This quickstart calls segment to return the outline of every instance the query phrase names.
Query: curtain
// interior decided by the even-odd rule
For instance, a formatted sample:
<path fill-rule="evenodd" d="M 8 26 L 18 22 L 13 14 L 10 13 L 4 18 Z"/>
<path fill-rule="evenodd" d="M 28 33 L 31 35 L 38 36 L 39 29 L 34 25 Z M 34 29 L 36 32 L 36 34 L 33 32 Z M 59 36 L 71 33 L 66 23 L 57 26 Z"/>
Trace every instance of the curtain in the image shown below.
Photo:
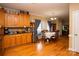
<path fill-rule="evenodd" d="M 51 21 L 48 21 L 49 29 L 50 32 L 51 30 Z"/>
<path fill-rule="evenodd" d="M 37 41 L 38 39 L 38 37 L 37 30 L 41 21 L 42 20 L 35 20 L 35 24 L 34 35 L 34 41 Z"/>

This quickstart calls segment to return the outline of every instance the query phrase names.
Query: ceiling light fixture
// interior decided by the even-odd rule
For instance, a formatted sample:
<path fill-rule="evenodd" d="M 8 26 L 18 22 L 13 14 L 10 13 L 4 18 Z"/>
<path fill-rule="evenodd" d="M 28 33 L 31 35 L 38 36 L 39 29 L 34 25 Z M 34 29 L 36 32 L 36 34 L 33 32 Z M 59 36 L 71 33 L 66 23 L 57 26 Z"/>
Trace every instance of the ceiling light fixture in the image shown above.
<path fill-rule="evenodd" d="M 54 20 L 54 18 L 49 18 L 52 20 Z"/>
<path fill-rule="evenodd" d="M 56 18 L 52 17 L 49 19 L 54 20 L 58 19 L 55 17 Z"/>
<path fill-rule="evenodd" d="M 57 19 L 55 18 L 54 18 L 55 20 Z"/>

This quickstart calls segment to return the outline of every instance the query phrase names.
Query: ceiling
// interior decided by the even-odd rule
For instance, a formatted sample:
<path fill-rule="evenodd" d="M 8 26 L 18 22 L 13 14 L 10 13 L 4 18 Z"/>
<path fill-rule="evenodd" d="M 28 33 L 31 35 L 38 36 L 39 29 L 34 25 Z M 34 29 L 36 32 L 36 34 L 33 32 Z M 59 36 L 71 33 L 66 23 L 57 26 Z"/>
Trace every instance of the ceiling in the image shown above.
<path fill-rule="evenodd" d="M 0 5 L 11 8 L 18 9 L 26 11 L 29 11 L 30 13 L 31 14 L 41 16 L 49 17 L 56 16 L 62 18 L 66 18 L 64 19 L 68 18 L 69 13 L 67 12 L 69 11 L 68 7 L 69 7 L 67 3 L 3 3 Z"/>

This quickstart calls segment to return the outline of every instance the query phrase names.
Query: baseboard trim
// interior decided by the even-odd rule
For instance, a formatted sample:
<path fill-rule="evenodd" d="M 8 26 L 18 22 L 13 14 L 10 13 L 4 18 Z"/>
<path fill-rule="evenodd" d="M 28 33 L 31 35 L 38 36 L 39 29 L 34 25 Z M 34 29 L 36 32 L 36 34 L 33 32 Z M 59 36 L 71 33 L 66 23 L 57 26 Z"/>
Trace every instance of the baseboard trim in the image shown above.
<path fill-rule="evenodd" d="M 74 51 L 76 51 L 74 49 L 70 48 L 67 50 Z"/>
<path fill-rule="evenodd" d="M 79 51 L 74 50 L 76 49 L 69 48 L 69 51 L 71 51 L 79 53 Z"/>

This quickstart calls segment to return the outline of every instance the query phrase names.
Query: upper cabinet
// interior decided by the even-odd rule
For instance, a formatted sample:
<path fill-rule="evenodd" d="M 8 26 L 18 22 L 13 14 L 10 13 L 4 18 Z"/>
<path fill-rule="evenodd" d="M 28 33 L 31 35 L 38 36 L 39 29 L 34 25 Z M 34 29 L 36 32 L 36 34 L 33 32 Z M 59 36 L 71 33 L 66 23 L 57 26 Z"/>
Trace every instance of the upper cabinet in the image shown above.
<path fill-rule="evenodd" d="M 29 27 L 30 27 L 30 15 L 24 14 L 24 24 L 22 25 Z"/>
<path fill-rule="evenodd" d="M 5 12 L 3 8 L 0 8 L 0 27 L 4 27 L 4 22 L 5 16 Z"/>
<path fill-rule="evenodd" d="M 25 27 L 23 26 L 30 27 L 30 15 L 24 14 L 20 14 L 19 17 L 19 24 L 17 24 L 21 27 Z"/>
<path fill-rule="evenodd" d="M 5 16 L 5 12 L 3 8 L 0 8 L 0 35 L 1 33 L 0 38 L 2 39 L 1 35 L 4 34 L 4 27 L 3 29 L 4 25 Z"/>
<path fill-rule="evenodd" d="M 23 27 L 23 23 L 24 17 L 23 19 L 23 14 L 19 14 L 18 26 L 21 27 Z"/>
<path fill-rule="evenodd" d="M 5 27 L 18 27 L 18 23 L 19 19 L 17 14 L 13 14 L 5 13 Z"/>
<path fill-rule="evenodd" d="M 30 15 L 25 14 L 27 13 L 22 14 L 24 13 L 16 14 L 5 13 L 5 27 L 22 27 L 27 26 L 25 27 L 30 27 Z"/>

